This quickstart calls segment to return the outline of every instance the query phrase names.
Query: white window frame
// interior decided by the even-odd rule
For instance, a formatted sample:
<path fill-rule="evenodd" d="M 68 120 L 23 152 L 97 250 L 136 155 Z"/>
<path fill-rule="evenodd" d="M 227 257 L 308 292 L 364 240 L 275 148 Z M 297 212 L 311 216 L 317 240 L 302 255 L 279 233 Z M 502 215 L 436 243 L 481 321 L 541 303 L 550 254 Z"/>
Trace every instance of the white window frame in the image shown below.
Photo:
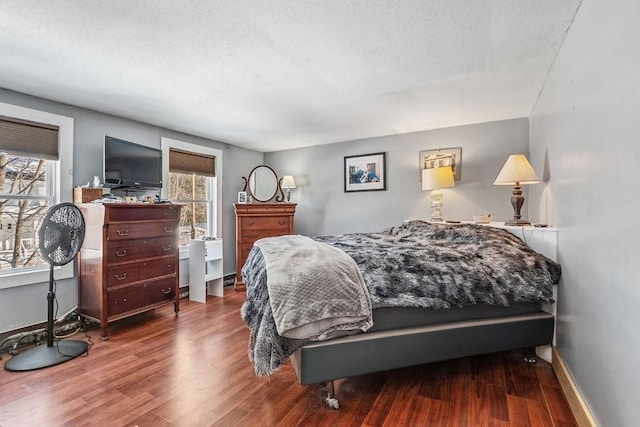
<path fill-rule="evenodd" d="M 215 181 L 215 190 L 211 188 L 207 188 L 208 195 L 212 195 L 209 192 L 215 191 L 214 204 L 215 202 L 215 212 L 208 212 L 208 235 L 212 237 L 222 238 L 221 232 L 222 228 L 222 208 L 221 204 L 222 196 L 222 160 L 223 152 L 218 149 L 190 143 L 164 137 L 161 138 L 163 180 L 164 184 L 169 182 L 169 151 L 171 148 L 203 155 L 215 156 L 216 160 Z M 168 199 L 168 188 L 165 184 L 161 191 L 161 199 Z"/>
<path fill-rule="evenodd" d="M 58 150 L 59 158 L 57 166 L 53 167 L 52 182 L 51 195 L 53 199 L 53 204 L 72 201 L 73 185 L 73 153 L 74 131 L 74 118 L 68 117 L 0 102 L 0 116 L 26 120 L 58 126 Z M 12 270 L 0 271 L 1 284 L 0 289 L 49 282 L 49 265 L 44 266 L 19 268 Z M 56 267 L 54 275 L 56 280 L 66 279 L 74 277 L 74 263 L 70 262 L 64 266 Z M 47 174 L 51 170 L 47 168 Z"/>

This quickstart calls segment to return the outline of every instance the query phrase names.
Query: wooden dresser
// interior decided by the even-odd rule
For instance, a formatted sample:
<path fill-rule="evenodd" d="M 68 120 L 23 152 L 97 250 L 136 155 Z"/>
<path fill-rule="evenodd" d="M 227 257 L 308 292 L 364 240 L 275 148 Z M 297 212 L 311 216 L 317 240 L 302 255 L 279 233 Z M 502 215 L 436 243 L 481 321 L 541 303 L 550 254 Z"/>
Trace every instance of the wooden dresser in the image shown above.
<path fill-rule="evenodd" d="M 241 271 L 254 242 L 261 238 L 293 234 L 294 230 L 294 219 L 296 204 L 292 203 L 252 203 L 250 204 L 235 204 L 236 222 L 236 289 L 245 289 L 245 285 L 242 279 Z"/>
<path fill-rule="evenodd" d="M 108 339 L 108 322 L 134 315 L 173 302 L 176 315 L 179 310 L 179 258 L 178 229 L 181 205 L 167 204 L 89 204 L 78 205 L 84 215 L 86 227 L 85 239 L 79 257 L 79 314 L 100 323 L 102 339 Z"/>

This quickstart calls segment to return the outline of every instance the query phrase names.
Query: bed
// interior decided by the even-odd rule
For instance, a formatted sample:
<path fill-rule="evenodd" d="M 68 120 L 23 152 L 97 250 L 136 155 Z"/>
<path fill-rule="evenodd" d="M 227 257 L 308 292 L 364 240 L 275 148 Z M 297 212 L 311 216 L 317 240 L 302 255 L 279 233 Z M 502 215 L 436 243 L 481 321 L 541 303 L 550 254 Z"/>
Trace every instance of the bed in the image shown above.
<path fill-rule="evenodd" d="M 283 236 L 256 241 L 242 270 L 248 293 L 241 313 L 250 330 L 249 356 L 257 375 L 269 375 L 290 358 L 301 384 L 327 383 L 327 404 L 336 409 L 339 405 L 333 394 L 333 383 L 335 379 L 466 356 L 515 349 L 526 349 L 551 343 L 554 331 L 554 316 L 541 308 L 553 301 L 553 287 L 558 284 L 561 272 L 560 265 L 531 249 L 520 239 L 504 230 L 472 224 L 448 224 L 411 221 L 378 233 L 359 233 L 328 236 Z"/>

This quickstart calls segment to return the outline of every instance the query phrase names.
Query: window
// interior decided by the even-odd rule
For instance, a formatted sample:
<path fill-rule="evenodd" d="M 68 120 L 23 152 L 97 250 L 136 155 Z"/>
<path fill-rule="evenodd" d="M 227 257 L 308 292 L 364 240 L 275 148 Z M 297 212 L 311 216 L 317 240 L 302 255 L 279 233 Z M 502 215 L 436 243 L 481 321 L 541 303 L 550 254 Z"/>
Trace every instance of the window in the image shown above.
<path fill-rule="evenodd" d="M 163 197 L 177 203 L 183 204 L 180 221 L 180 245 L 187 245 L 191 239 L 199 239 L 209 236 L 216 236 L 219 229 L 220 213 L 219 199 L 220 185 L 219 180 L 216 176 L 220 172 L 216 170 L 221 158 L 221 151 L 166 138 L 162 138 L 163 162 L 163 170 L 167 171 L 165 180 L 168 184 L 163 189 Z"/>
<path fill-rule="evenodd" d="M 39 255 L 35 242 L 38 227 L 52 201 L 51 188 L 51 177 L 55 175 L 54 170 L 57 162 L 30 156 L 20 156 L 14 155 L 0 149 L 0 272 L 23 267 L 37 267 L 46 263 Z"/>
<path fill-rule="evenodd" d="M 40 222 L 49 207 L 63 201 L 70 201 L 72 195 L 73 139 L 73 118 L 66 117 L 7 104 L 0 103 L 0 268 L 1 288 L 44 282 L 48 280 L 49 265 L 40 258 L 37 248 L 37 232 Z M 73 264 L 57 268 L 56 279 L 73 278 Z"/>
<path fill-rule="evenodd" d="M 213 201 L 211 189 L 214 185 L 213 178 L 194 173 L 188 174 L 169 171 L 168 192 L 168 197 L 170 201 L 184 204 L 181 211 L 179 241 L 181 246 L 189 243 L 190 239 L 200 239 L 209 235 L 209 229 L 208 212 L 212 211 Z"/>

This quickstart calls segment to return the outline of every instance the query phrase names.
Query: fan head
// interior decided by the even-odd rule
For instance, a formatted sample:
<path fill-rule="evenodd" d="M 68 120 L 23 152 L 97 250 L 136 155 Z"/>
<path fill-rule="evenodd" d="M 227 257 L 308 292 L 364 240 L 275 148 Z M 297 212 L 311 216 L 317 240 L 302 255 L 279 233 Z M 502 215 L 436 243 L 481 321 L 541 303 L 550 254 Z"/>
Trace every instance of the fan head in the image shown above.
<path fill-rule="evenodd" d="M 50 265 L 55 266 L 65 265 L 76 257 L 84 241 L 85 229 L 84 217 L 79 209 L 71 203 L 61 203 L 50 208 L 44 218 L 38 232 L 39 242 L 39 250 L 41 255 Z"/>

